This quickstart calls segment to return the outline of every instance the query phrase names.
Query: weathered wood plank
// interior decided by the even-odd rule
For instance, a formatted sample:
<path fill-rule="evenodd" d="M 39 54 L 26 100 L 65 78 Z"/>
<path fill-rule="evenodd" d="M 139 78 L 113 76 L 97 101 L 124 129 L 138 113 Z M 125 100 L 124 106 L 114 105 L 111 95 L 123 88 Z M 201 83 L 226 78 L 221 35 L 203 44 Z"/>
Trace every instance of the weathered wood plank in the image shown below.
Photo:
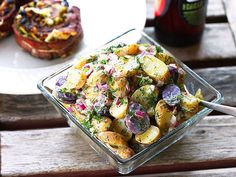
<path fill-rule="evenodd" d="M 225 12 L 223 5 L 222 0 L 208 0 L 207 16 L 206 21 L 209 22 L 226 22 L 227 20 Z M 146 0 L 147 8 L 147 18 L 148 20 L 146 26 L 154 26 L 154 20 L 153 22 L 154 16 L 155 0 Z"/>
<path fill-rule="evenodd" d="M 85 176 L 113 176 L 118 174 L 96 154 L 71 128 L 59 128 L 57 129 L 35 130 L 24 131 L 4 132 L 1 133 L 2 143 L 2 177 L 27 176 L 74 176 L 78 175 Z M 134 174 L 158 173 L 163 172 L 174 172 L 186 170 L 198 170 L 231 167 L 236 167 L 236 118 L 229 116 L 211 116 L 204 119 L 183 139 L 175 145 L 174 145 L 143 167 L 136 170 Z"/>
<path fill-rule="evenodd" d="M 65 126 L 67 125 L 64 119 L 46 99 L 41 95 L 7 95 L 1 94 L 0 97 L 0 130 L 3 130 L 9 128 L 13 130 L 16 129 L 39 128 L 54 127 L 58 127 Z"/>
<path fill-rule="evenodd" d="M 224 6 L 225 4 L 226 13 L 229 23 L 230 26 L 234 37 L 235 43 L 236 45 L 236 15 L 235 11 L 236 7 L 236 1 L 234 0 L 223 0 Z"/>
<path fill-rule="evenodd" d="M 215 68 L 199 69 L 195 70 L 197 74 L 198 74 L 202 77 L 218 90 L 221 92 L 224 97 L 223 105 L 224 104 L 232 106 L 236 106 L 236 66 L 233 67 L 221 67 Z"/>
<path fill-rule="evenodd" d="M 228 23 L 223 23 L 219 24 L 207 24 L 205 28 L 204 33 L 200 42 L 194 45 L 186 47 L 180 48 L 172 47 L 161 44 L 175 56 L 186 63 L 188 65 L 192 67 L 206 67 L 221 66 L 225 66 L 230 65 L 228 66 L 236 65 L 236 49 L 233 37 L 230 29 Z M 153 27 L 148 27 L 150 28 L 145 28 L 145 32 L 154 39 L 157 40 L 155 35 L 155 31 Z"/>
<path fill-rule="evenodd" d="M 225 11 L 222 0 L 208 0 L 207 15 L 206 21 L 207 23 L 209 22 L 213 23 L 211 22 L 226 22 L 227 20 Z"/>
<path fill-rule="evenodd" d="M 142 175 L 128 176 L 131 177 L 200 177 L 198 176 L 205 177 L 235 177 L 236 175 L 236 168 L 226 168 L 222 169 L 206 170 L 191 171 L 183 172 L 170 173 L 156 174 L 146 175 Z"/>

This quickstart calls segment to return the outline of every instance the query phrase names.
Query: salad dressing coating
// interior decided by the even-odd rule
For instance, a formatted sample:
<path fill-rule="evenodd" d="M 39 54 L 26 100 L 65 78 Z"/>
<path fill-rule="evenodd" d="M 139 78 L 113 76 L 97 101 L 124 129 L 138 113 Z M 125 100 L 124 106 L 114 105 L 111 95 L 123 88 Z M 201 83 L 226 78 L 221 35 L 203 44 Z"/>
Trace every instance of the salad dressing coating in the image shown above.
<path fill-rule="evenodd" d="M 200 110 L 199 100 L 202 96 L 201 90 L 198 90 L 196 96 L 192 95 L 185 89 L 184 85 L 185 75 L 184 70 L 175 63 L 173 58 L 159 47 L 147 44 L 132 44 L 128 45 L 120 43 L 108 47 L 80 59 L 71 67 L 66 75 L 59 78 L 55 88 L 55 95 L 67 108 L 70 113 L 75 116 L 77 120 L 112 151 L 121 158 L 126 159 L 131 157 L 147 146 L 154 143 L 185 120 L 190 118 Z"/>

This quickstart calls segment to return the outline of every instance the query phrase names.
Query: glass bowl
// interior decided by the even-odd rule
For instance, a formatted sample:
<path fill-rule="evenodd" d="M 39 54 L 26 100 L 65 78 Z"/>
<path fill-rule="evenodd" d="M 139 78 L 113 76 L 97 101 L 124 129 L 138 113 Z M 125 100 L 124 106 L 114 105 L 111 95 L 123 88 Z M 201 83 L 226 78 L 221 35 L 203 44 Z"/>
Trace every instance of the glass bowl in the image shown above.
<path fill-rule="evenodd" d="M 71 127 L 75 127 L 80 135 L 97 153 L 115 167 L 119 173 L 123 174 L 127 174 L 131 172 L 138 167 L 155 157 L 160 153 L 179 140 L 195 125 L 203 118 L 209 114 L 213 110 L 206 108 L 203 109 L 186 121 L 181 124 L 173 130 L 168 133 L 162 137 L 156 142 L 148 146 L 128 159 L 123 159 L 115 154 L 102 143 L 85 128 L 79 123 L 76 119 L 61 103 L 58 99 L 53 96 L 52 92 L 57 78 L 68 70 L 72 65 L 71 63 L 63 68 L 58 71 L 39 81 L 38 86 L 44 96 L 65 116 L 68 122 Z M 223 99 L 221 94 L 214 88 L 198 75 L 179 60 L 174 57 L 176 62 L 185 70 L 186 74 L 186 78 L 185 83 L 188 90 L 192 94 L 196 92 L 199 87 L 201 89 L 204 96 L 204 99 L 211 102 L 220 104 Z M 161 46 L 144 33 L 135 29 L 132 29 L 113 39 L 103 46 L 110 45 L 114 43 L 121 42 L 128 44 L 135 43 L 148 43 L 154 45 Z M 169 52 L 162 47 L 162 49 L 169 53 Z"/>

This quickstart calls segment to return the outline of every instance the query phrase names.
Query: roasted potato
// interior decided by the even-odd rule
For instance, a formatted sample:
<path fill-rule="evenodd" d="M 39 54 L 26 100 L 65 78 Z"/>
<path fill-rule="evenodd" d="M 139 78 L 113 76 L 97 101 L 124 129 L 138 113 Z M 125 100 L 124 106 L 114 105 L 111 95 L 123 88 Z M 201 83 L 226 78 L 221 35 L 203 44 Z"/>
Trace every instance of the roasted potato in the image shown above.
<path fill-rule="evenodd" d="M 79 89 L 83 87 L 86 82 L 87 78 L 85 73 L 83 71 L 75 69 L 70 69 L 68 72 L 68 73 L 67 77 L 66 82 L 63 86 L 66 85 L 64 86 L 68 89 Z"/>
<path fill-rule="evenodd" d="M 150 108 L 151 107 L 155 106 L 155 105 L 157 101 L 159 90 L 153 85 L 146 85 L 144 86 L 143 86 L 138 89 L 132 94 L 131 99 L 133 101 L 141 104 L 146 110 Z"/>
<path fill-rule="evenodd" d="M 151 125 L 144 133 L 135 135 L 135 140 L 140 143 L 143 144 L 147 144 L 145 145 L 151 144 L 157 141 L 161 136 L 161 132 L 159 128 L 155 126 Z"/>
<path fill-rule="evenodd" d="M 171 110 L 170 110 L 168 106 L 165 102 L 164 100 L 159 100 L 155 108 L 155 119 L 158 126 L 161 130 L 162 131 L 166 132 L 168 130 L 170 123 L 171 118 L 173 114 Z"/>
<path fill-rule="evenodd" d="M 131 44 L 127 46 L 127 52 L 125 52 L 129 55 L 137 55 L 139 52 L 139 48 L 138 44 Z"/>
<path fill-rule="evenodd" d="M 199 99 L 192 95 L 188 93 L 182 93 L 183 96 L 182 97 L 180 103 L 182 111 L 183 109 L 184 114 L 184 118 L 187 119 L 191 117 L 199 111 Z"/>
<path fill-rule="evenodd" d="M 128 147 L 129 146 L 125 147 L 127 146 L 121 147 L 114 147 L 106 143 L 107 147 L 112 150 L 112 151 L 123 159 L 127 159 L 133 156 L 135 153 L 132 148 Z"/>
<path fill-rule="evenodd" d="M 109 88 L 112 93 L 113 96 L 118 97 L 125 97 L 126 95 L 126 89 L 127 79 L 124 77 L 118 77 L 120 78 L 115 78 L 111 81 L 108 82 L 108 84 Z"/>
<path fill-rule="evenodd" d="M 205 99 L 204 98 L 201 90 L 200 88 L 196 91 L 195 96 L 195 97 L 201 100 Z"/>
<path fill-rule="evenodd" d="M 98 70 L 100 71 L 93 71 L 93 72 L 89 77 L 87 80 L 87 85 L 92 86 L 96 86 L 96 84 L 101 84 L 106 83 L 108 77 L 104 71 L 102 70 Z"/>
<path fill-rule="evenodd" d="M 121 57 L 120 60 L 122 60 L 122 64 L 119 64 L 116 68 L 118 72 L 119 72 L 121 77 L 127 77 L 132 76 L 138 73 L 140 68 L 140 62 L 139 64 L 138 59 L 132 56 L 124 56 L 126 57 Z"/>
<path fill-rule="evenodd" d="M 81 58 L 75 61 L 74 66 L 73 64 L 72 68 L 77 69 L 82 69 L 83 66 L 88 62 L 88 58 L 84 58 L 86 57 L 82 58 Z"/>
<path fill-rule="evenodd" d="M 103 131 L 105 132 L 101 132 L 97 134 L 96 133 L 97 138 L 103 142 L 109 144 L 110 146 L 117 147 L 126 147 L 128 146 L 127 142 L 126 142 L 124 137 L 120 134 L 115 132 L 109 131 Z"/>
<path fill-rule="evenodd" d="M 126 55 L 135 55 L 139 53 L 139 46 L 136 44 L 130 44 L 130 45 L 120 48 L 119 47 L 116 51 L 115 49 L 115 54 L 120 57 L 122 57 Z"/>
<path fill-rule="evenodd" d="M 155 80 L 160 86 L 167 82 L 170 76 L 170 74 L 167 66 L 164 62 L 153 56 L 149 55 L 150 56 L 145 56 L 139 60 L 141 64 L 142 69 L 146 72 L 146 74 Z"/>
<path fill-rule="evenodd" d="M 165 53 L 161 52 L 160 52 L 155 55 L 158 59 L 162 61 L 167 65 L 172 64 L 170 63 L 174 63 L 174 61 L 173 57 L 172 57 L 169 55 Z"/>
<path fill-rule="evenodd" d="M 84 86 L 83 92 L 85 93 L 86 98 L 92 100 L 96 100 L 97 96 L 98 98 L 99 93 L 98 88 L 95 86 Z"/>
<path fill-rule="evenodd" d="M 92 119 L 92 123 L 93 127 L 94 128 L 96 132 L 101 132 L 108 131 L 110 129 L 112 122 L 110 118 L 106 117 L 102 118 L 102 120 Z"/>
<path fill-rule="evenodd" d="M 115 152 L 115 153 L 119 155 L 121 158 L 126 159 L 127 159 L 133 156 L 135 153 L 136 152 L 132 151 L 134 150 L 129 147 L 121 147 L 116 149 L 118 150 Z"/>
<path fill-rule="evenodd" d="M 128 98 L 126 97 L 122 97 L 124 98 L 116 98 L 113 102 L 109 110 L 110 113 L 114 118 L 119 119 L 124 118 L 126 114 L 126 112 L 128 108 Z"/>
<path fill-rule="evenodd" d="M 132 132 L 128 130 L 128 129 L 125 124 L 124 119 L 114 119 L 112 122 L 111 126 L 111 130 L 120 134 L 124 136 L 125 140 L 128 141 L 130 140 L 132 136 Z"/>

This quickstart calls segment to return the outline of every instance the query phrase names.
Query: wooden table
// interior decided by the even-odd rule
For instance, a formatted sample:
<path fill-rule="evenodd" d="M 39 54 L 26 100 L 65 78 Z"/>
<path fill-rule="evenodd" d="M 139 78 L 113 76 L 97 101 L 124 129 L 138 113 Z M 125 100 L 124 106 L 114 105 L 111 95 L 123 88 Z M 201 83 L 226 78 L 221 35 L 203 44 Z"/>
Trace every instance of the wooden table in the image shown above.
<path fill-rule="evenodd" d="M 57 176 L 114 176 L 118 175 L 112 167 L 104 162 L 78 135 L 70 129 L 62 116 L 40 95 L 18 96 L 0 95 L 1 164 L 1 175 L 5 177 L 20 176 L 32 177 Z M 149 177 L 160 176 L 190 176 L 194 177 L 203 176 L 223 176 L 227 177 L 232 176 L 236 176 L 236 118 L 231 116 L 223 115 L 217 112 L 215 112 L 204 119 L 184 138 L 159 156 L 149 162 L 129 175 L 146 176 L 147 173 Z M 235 0 L 209 0 L 207 22 L 202 40 L 199 44 L 183 48 L 176 48 L 165 46 L 172 53 L 191 67 L 201 76 L 221 92 L 225 98 L 224 103 L 232 106 L 236 106 L 236 17 L 235 13 L 236 5 Z M 148 19 L 144 31 L 155 39 L 153 23 L 153 0 L 147 0 L 147 13 Z"/>

